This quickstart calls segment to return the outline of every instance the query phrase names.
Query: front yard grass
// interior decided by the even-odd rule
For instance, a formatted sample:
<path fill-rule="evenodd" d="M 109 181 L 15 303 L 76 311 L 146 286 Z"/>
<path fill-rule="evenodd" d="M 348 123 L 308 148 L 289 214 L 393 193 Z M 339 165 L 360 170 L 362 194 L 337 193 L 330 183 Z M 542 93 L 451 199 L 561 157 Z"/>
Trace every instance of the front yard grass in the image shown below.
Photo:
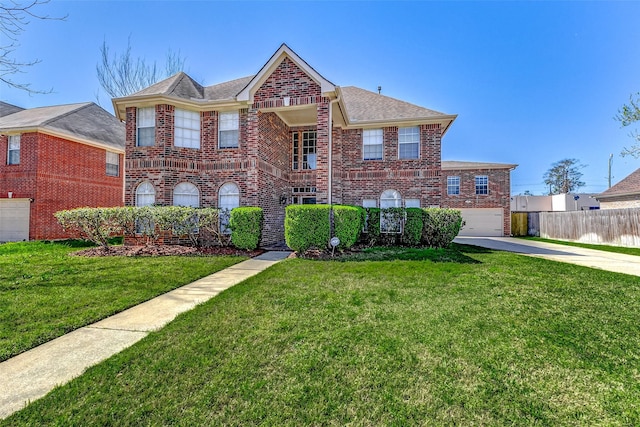
<path fill-rule="evenodd" d="M 244 259 L 239 257 L 106 257 L 88 258 L 67 255 L 82 248 L 82 242 L 25 242 L 0 244 L 0 361 L 6 359 L 73 330 L 104 318 L 180 286 L 227 267 Z"/>
<path fill-rule="evenodd" d="M 280 426 L 320 425 L 397 426 L 426 425 L 640 425 L 640 280 L 635 277 L 503 252 L 456 245 L 453 252 L 411 251 L 408 257 L 401 251 L 373 251 L 380 260 L 335 262 L 298 259 L 286 260 L 184 314 L 165 327 L 8 418 L 3 425 L 257 425 Z"/>
<path fill-rule="evenodd" d="M 640 256 L 640 248 L 630 247 L 624 247 L 604 245 L 590 244 L 583 243 L 558 240 L 548 239 L 537 237 L 532 237 L 519 237 L 525 239 L 535 241 L 545 242 L 563 245 L 599 250 L 609 252 L 631 255 Z"/>

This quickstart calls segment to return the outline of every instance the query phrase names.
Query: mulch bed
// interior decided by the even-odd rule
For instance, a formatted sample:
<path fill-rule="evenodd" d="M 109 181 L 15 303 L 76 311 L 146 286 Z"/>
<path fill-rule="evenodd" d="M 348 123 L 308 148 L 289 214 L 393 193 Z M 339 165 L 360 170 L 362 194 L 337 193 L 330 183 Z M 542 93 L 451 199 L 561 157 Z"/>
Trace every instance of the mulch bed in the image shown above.
<path fill-rule="evenodd" d="M 123 245 L 121 246 L 110 246 L 106 251 L 101 247 L 95 247 L 82 250 L 73 253 L 72 255 L 87 257 L 124 256 L 224 256 L 241 256 L 254 257 L 264 253 L 264 250 L 243 250 L 232 247 L 192 247 L 176 245 L 161 245 L 127 246 Z"/>

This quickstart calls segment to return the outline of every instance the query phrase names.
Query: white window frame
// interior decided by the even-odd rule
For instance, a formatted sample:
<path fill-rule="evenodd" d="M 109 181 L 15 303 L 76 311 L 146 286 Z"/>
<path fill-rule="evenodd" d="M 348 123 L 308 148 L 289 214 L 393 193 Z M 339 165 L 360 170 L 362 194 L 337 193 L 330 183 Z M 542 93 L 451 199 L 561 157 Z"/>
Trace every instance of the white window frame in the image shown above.
<path fill-rule="evenodd" d="M 21 135 L 8 135 L 7 161 L 7 165 L 19 165 L 20 163 L 21 139 Z"/>
<path fill-rule="evenodd" d="M 223 234 L 230 234 L 231 232 L 228 226 L 229 223 L 230 213 L 232 209 L 240 206 L 240 191 L 239 186 L 232 182 L 227 182 L 220 187 L 218 194 L 218 207 L 220 210 L 220 229 Z"/>
<path fill-rule="evenodd" d="M 120 158 L 119 154 L 114 152 L 106 151 L 106 175 L 111 176 L 118 177 L 120 170 L 120 161 L 119 163 Z"/>
<path fill-rule="evenodd" d="M 136 117 L 136 146 L 142 147 L 143 146 L 155 146 L 155 107 L 145 107 L 143 108 L 137 108 Z M 141 136 L 142 131 L 145 135 Z"/>
<path fill-rule="evenodd" d="M 200 130 L 201 124 L 200 113 L 193 111 L 176 108 L 174 112 L 174 146 L 195 149 L 200 149 Z"/>
<path fill-rule="evenodd" d="M 218 115 L 218 148 L 220 149 L 239 148 L 239 114 L 236 110 L 235 112 L 220 112 Z M 228 136 L 223 139 L 223 135 Z M 228 135 L 232 135 L 230 139 Z"/>
<path fill-rule="evenodd" d="M 402 127 L 398 129 L 398 159 L 407 160 L 420 159 L 420 130 L 418 126 L 413 127 Z M 409 150 L 413 151 L 409 155 L 403 154 L 403 151 L 407 151 Z M 408 146 L 415 146 L 415 149 Z"/>
<path fill-rule="evenodd" d="M 461 181 L 459 176 L 448 176 L 447 179 L 447 195 L 460 195 L 460 185 Z"/>
<path fill-rule="evenodd" d="M 407 198 L 409 199 L 405 199 L 405 208 L 419 208 L 421 207 L 421 203 L 420 199 L 416 198 Z"/>
<path fill-rule="evenodd" d="M 486 175 L 478 175 L 480 176 L 475 176 L 475 194 L 478 195 L 488 195 L 489 193 L 489 185 L 488 176 Z"/>
<path fill-rule="evenodd" d="M 384 138 L 383 129 L 367 129 L 363 130 L 362 137 L 363 140 L 362 151 L 363 160 L 384 160 Z M 379 149 L 377 148 L 375 149 L 375 153 L 373 153 L 373 150 L 367 148 L 375 147 L 379 145 Z M 377 155 L 379 150 L 379 156 Z"/>
<path fill-rule="evenodd" d="M 380 208 L 382 209 L 380 215 L 380 232 L 389 234 L 402 233 L 402 221 L 400 218 L 399 223 L 395 224 L 394 225 L 393 218 L 388 217 L 385 213 L 385 209 L 392 208 L 398 208 L 402 207 L 402 196 L 398 191 L 390 189 L 382 192 L 380 199 Z"/>
<path fill-rule="evenodd" d="M 135 207 L 141 207 L 150 206 L 155 203 L 155 196 L 156 194 L 154 186 L 148 181 L 144 181 L 136 187 L 135 196 Z"/>
<path fill-rule="evenodd" d="M 174 187 L 173 194 L 173 205 L 177 206 L 200 207 L 200 193 L 198 187 L 193 184 L 189 182 L 181 182 Z"/>
<path fill-rule="evenodd" d="M 377 200 L 375 199 L 363 199 L 362 202 L 362 207 L 365 208 L 377 208 Z"/>

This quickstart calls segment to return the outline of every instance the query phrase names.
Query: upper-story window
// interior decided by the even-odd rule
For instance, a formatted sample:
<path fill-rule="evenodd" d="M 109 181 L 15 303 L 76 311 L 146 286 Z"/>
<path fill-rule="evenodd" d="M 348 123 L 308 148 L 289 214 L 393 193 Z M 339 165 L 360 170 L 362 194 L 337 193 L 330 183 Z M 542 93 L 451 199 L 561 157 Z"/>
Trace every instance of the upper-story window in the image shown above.
<path fill-rule="evenodd" d="M 8 146 L 7 165 L 15 165 L 20 164 L 20 135 L 10 135 L 8 138 Z"/>
<path fill-rule="evenodd" d="M 447 179 L 447 194 L 450 195 L 459 195 L 460 193 L 460 177 L 458 176 L 448 176 Z"/>
<path fill-rule="evenodd" d="M 383 160 L 383 129 L 372 129 L 370 130 L 363 130 L 363 160 Z"/>
<path fill-rule="evenodd" d="M 476 176 L 475 179 L 475 194 L 478 195 L 487 195 L 488 193 L 488 176 Z"/>
<path fill-rule="evenodd" d="M 147 108 L 138 108 L 136 117 L 137 123 L 136 146 L 151 146 L 155 145 L 155 107 L 149 107 Z"/>
<path fill-rule="evenodd" d="M 317 131 L 294 131 L 292 135 L 292 140 L 293 146 L 292 157 L 293 161 L 292 166 L 293 170 L 303 169 L 304 170 L 315 170 L 317 166 Z"/>
<path fill-rule="evenodd" d="M 419 159 L 419 152 L 420 136 L 419 127 L 403 127 L 398 129 L 398 159 Z"/>
<path fill-rule="evenodd" d="M 119 176 L 119 154 L 117 153 L 106 151 L 106 175 L 111 176 Z"/>
<path fill-rule="evenodd" d="M 230 112 L 228 113 L 219 113 L 219 148 L 237 148 L 239 145 L 239 116 L 238 112 Z"/>
<path fill-rule="evenodd" d="M 182 147 L 200 149 L 200 113 L 176 108 L 174 118 L 174 145 L 177 147 Z"/>

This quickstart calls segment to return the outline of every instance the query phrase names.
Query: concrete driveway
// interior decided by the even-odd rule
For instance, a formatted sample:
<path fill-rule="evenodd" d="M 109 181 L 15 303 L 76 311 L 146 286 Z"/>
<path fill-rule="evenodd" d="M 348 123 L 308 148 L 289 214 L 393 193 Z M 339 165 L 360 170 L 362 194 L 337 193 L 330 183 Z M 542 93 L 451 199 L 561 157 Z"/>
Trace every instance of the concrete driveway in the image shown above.
<path fill-rule="evenodd" d="M 454 241 L 455 243 L 471 245 L 497 250 L 501 250 L 568 263 L 631 275 L 640 276 L 640 256 L 628 255 L 556 244 L 505 237 L 457 237 Z"/>

